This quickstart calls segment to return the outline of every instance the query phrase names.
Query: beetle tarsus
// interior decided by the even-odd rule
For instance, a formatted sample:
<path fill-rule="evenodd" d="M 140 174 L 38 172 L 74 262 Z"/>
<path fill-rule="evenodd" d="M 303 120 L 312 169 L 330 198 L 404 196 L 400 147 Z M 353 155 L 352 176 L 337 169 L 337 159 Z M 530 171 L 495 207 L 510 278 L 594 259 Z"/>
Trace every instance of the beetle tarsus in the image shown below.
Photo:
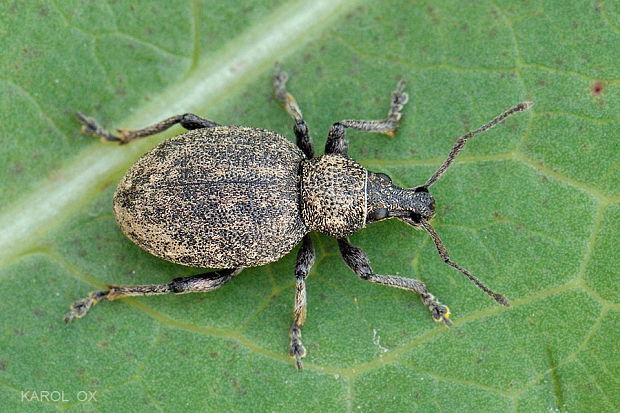
<path fill-rule="evenodd" d="M 449 327 L 453 324 L 450 319 L 451 314 L 449 308 L 438 301 L 432 294 L 429 293 L 421 294 L 421 298 L 424 304 L 428 307 L 434 321 L 439 322 L 443 321 L 445 325 Z"/>
<path fill-rule="evenodd" d="M 277 63 L 274 67 L 274 72 L 272 80 L 275 91 L 275 95 L 278 100 L 282 102 L 287 112 L 296 121 L 302 121 L 302 113 L 296 101 L 292 95 L 285 90 L 286 83 L 288 79 L 288 76 L 286 72 L 280 71 L 280 67 Z"/>
<path fill-rule="evenodd" d="M 300 326 L 295 322 L 292 327 L 290 332 L 291 340 L 291 344 L 289 352 L 289 355 L 295 359 L 296 364 L 296 368 L 300 370 L 303 369 L 301 358 L 306 357 L 306 350 L 301 341 L 301 331 Z"/>
<path fill-rule="evenodd" d="M 393 137 L 398 128 L 398 123 L 402 116 L 401 111 L 409 99 L 408 94 L 403 92 L 406 85 L 406 81 L 402 80 L 397 84 L 397 89 L 392 93 L 391 98 L 391 106 L 388 115 L 387 119 L 392 125 L 392 130 L 384 132 L 387 136 Z"/>
<path fill-rule="evenodd" d="M 103 299 L 106 299 L 110 291 L 92 291 L 88 297 L 76 301 L 70 306 L 71 311 L 64 316 L 64 322 L 69 323 L 74 318 L 81 318 L 87 313 L 89 309 Z"/>
<path fill-rule="evenodd" d="M 76 114 L 77 119 L 82 123 L 82 132 L 92 136 L 101 138 L 102 141 L 109 142 L 117 142 L 122 143 L 123 139 L 109 132 L 100 125 L 94 118 L 87 116 L 78 111 Z"/>

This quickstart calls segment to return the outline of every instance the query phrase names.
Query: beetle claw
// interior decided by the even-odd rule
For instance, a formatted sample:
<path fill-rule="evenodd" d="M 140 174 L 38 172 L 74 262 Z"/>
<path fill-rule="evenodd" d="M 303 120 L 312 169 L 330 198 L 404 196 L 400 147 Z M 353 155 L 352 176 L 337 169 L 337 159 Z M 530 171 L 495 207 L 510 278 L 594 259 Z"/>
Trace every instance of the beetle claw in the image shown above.
<path fill-rule="evenodd" d="M 431 315 L 434 321 L 439 322 L 443 321 L 445 325 L 449 327 L 453 324 L 450 319 L 450 315 L 451 315 L 449 307 L 441 304 L 432 294 L 428 293 L 426 294 L 421 294 L 421 298 L 424 304 L 427 305 L 431 313 Z"/>
<path fill-rule="evenodd" d="M 81 318 L 87 313 L 89 309 L 103 299 L 108 295 L 109 291 L 95 291 L 90 293 L 88 297 L 78 300 L 70 306 L 71 311 L 65 315 L 64 320 L 65 323 L 69 323 L 73 318 Z"/>
<path fill-rule="evenodd" d="M 289 355 L 295 359 L 296 367 L 299 371 L 303 369 L 303 367 L 301 359 L 306 356 L 306 350 L 299 339 L 293 339 L 291 343 L 291 349 L 290 347 Z"/>
<path fill-rule="evenodd" d="M 109 132 L 100 125 L 94 118 L 86 116 L 80 112 L 76 112 L 76 116 L 79 122 L 83 124 L 81 129 L 83 133 L 100 138 L 104 141 L 111 142 L 120 142 L 122 139 L 116 136 Z"/>
<path fill-rule="evenodd" d="M 289 355 L 295 359 L 297 369 L 299 370 L 303 369 L 301 358 L 306 357 L 306 350 L 301 341 L 301 333 L 300 326 L 295 322 L 290 332 L 291 340 L 291 344 L 289 352 Z"/>
<path fill-rule="evenodd" d="M 93 300 L 89 297 L 87 298 L 81 299 L 75 302 L 70 306 L 71 310 L 64 318 L 64 323 L 68 323 L 74 318 L 82 318 L 93 305 Z"/>

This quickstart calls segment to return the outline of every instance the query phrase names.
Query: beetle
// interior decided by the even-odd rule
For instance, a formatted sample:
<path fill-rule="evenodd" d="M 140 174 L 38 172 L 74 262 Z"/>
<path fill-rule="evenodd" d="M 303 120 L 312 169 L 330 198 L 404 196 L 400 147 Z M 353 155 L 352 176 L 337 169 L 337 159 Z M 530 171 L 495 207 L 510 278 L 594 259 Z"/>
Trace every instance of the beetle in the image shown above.
<path fill-rule="evenodd" d="M 89 296 L 72 304 L 64 322 L 83 317 L 89 309 L 100 301 L 135 296 L 212 291 L 227 282 L 244 268 L 259 266 L 276 261 L 292 250 L 301 241 L 295 266 L 296 288 L 289 354 L 299 370 L 306 352 L 301 340 L 301 328 L 306 318 L 306 279 L 316 257 L 309 233 L 314 231 L 336 238 L 343 260 L 361 279 L 418 293 L 435 321 L 451 325 L 449 308 L 436 299 L 421 280 L 374 273 L 367 255 L 347 238 L 371 223 L 396 218 L 417 229 L 424 229 L 431 237 L 442 260 L 466 276 L 501 305 L 510 306 L 506 296 L 492 291 L 467 270 L 451 260 L 446 248 L 430 223 L 435 211 L 435 200 L 428 190 L 443 175 L 470 138 L 491 128 L 513 114 L 530 109 L 532 102 L 522 102 L 479 128 L 458 138 L 444 162 L 423 185 L 412 188 L 399 188 L 386 174 L 370 172 L 347 155 L 348 145 L 345 135 L 346 128 L 392 135 L 397 131 L 402 109 L 409 99 L 401 80 L 392 94 L 387 118 L 380 120 L 344 120 L 333 124 L 329 130 L 324 155 L 314 158 L 314 144 L 297 102 L 286 89 L 287 76 L 276 63 L 272 80 L 276 96 L 294 121 L 295 145 L 286 138 L 270 130 L 241 126 L 223 126 L 192 114 L 176 115 L 151 126 L 137 130 L 119 130 L 120 136 L 108 132 L 93 119 L 78 112 L 83 132 L 110 142 L 125 144 L 135 139 L 156 134 L 178 123 L 189 131 L 163 142 L 141 157 L 127 172 L 118 185 L 113 200 L 115 217 L 123 233 L 140 247 L 156 256 L 175 263 L 193 267 L 221 269 L 187 277 L 176 278 L 167 284 L 121 286 L 109 284 L 107 290 L 90 292 Z"/>

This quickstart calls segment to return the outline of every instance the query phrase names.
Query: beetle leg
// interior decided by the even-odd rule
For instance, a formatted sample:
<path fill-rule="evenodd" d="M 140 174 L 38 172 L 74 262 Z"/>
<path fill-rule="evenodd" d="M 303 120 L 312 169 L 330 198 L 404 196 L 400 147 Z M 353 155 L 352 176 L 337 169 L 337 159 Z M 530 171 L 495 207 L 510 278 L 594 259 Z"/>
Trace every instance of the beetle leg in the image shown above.
<path fill-rule="evenodd" d="M 75 115 L 82 124 L 82 131 L 86 134 L 102 138 L 102 140 L 110 142 L 117 142 L 121 144 L 127 143 L 134 139 L 153 135 L 163 131 L 178 123 L 186 129 L 190 130 L 220 126 L 216 123 L 202 118 L 196 115 L 189 113 L 181 115 L 175 115 L 157 123 L 138 130 L 117 129 L 121 136 L 117 136 L 109 132 L 99 125 L 99 123 L 94 119 L 79 112 Z"/>
<path fill-rule="evenodd" d="M 289 352 L 290 356 L 295 358 L 297 368 L 302 370 L 302 365 L 301 358 L 305 357 L 306 351 L 301 341 L 301 327 L 304 323 L 306 318 L 306 291 L 305 280 L 315 260 L 315 254 L 313 244 L 309 234 L 306 234 L 303 239 L 302 245 L 298 253 L 295 269 L 296 283 L 296 288 L 294 314 L 295 318 L 290 331 L 291 343 Z"/>
<path fill-rule="evenodd" d="M 306 122 L 302 119 L 302 113 L 294 97 L 286 91 L 285 86 L 288 79 L 288 76 L 286 72 L 280 71 L 280 67 L 277 62 L 274 67 L 274 73 L 272 79 L 275 91 L 276 98 L 283 104 L 286 111 L 295 120 L 294 131 L 296 138 L 296 144 L 304 153 L 308 159 L 312 158 L 314 155 L 314 144 L 309 132 Z"/>
<path fill-rule="evenodd" d="M 348 145 L 345 139 L 345 129 L 350 128 L 362 131 L 383 133 L 392 136 L 397 131 L 402 109 L 408 100 L 408 94 L 403 91 L 406 84 L 404 81 L 400 81 L 397 86 L 396 90 L 392 92 L 390 108 L 386 119 L 382 120 L 345 120 L 333 124 L 329 131 L 325 149 L 325 154 L 336 154 L 347 155 Z"/>
<path fill-rule="evenodd" d="M 65 316 L 64 320 L 67 324 L 74 318 L 82 318 L 91 307 L 103 300 L 115 300 L 121 298 L 133 296 L 137 296 L 160 295 L 170 293 L 182 294 L 196 292 L 206 292 L 211 291 L 219 287 L 241 272 L 242 267 L 234 269 L 226 269 L 185 277 L 175 278 L 168 284 L 153 284 L 126 286 L 108 285 L 108 290 L 91 292 L 87 298 L 81 299 L 75 302 L 71 306 L 71 311 Z"/>
<path fill-rule="evenodd" d="M 443 321 L 447 326 L 451 325 L 449 308 L 438 301 L 428 290 L 425 284 L 419 280 L 403 277 L 387 275 L 378 275 L 374 273 L 370 265 L 368 257 L 361 249 L 350 244 L 347 238 L 340 238 L 338 242 L 342 257 L 346 263 L 361 279 L 376 283 L 407 290 L 419 293 L 423 302 L 429 309 L 434 320 L 438 322 Z"/>

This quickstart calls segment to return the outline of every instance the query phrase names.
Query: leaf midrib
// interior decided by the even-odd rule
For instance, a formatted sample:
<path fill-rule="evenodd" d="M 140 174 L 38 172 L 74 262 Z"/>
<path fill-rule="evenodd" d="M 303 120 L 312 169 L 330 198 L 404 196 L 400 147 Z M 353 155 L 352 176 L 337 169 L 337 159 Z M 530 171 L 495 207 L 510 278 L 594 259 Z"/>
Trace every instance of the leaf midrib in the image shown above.
<path fill-rule="evenodd" d="M 239 36 L 232 40 L 210 59 L 194 65 L 181 82 L 172 85 L 158 96 L 137 110 L 120 124 L 138 127 L 153 123 L 171 115 L 191 111 L 200 112 L 214 105 L 231 90 L 251 81 L 281 58 L 306 42 L 308 38 L 346 11 L 356 6 L 361 0 L 319 0 L 307 2 L 303 1 L 281 7 L 257 25 L 250 27 Z M 142 140 L 123 147 L 94 144 L 77 155 L 74 160 L 52 176 L 40 183 L 35 191 L 21 198 L 0 213 L 0 263 L 12 261 L 28 250 L 35 248 L 37 239 L 69 217 L 105 184 L 108 177 L 127 167 L 141 154 L 156 144 L 159 140 Z"/>

